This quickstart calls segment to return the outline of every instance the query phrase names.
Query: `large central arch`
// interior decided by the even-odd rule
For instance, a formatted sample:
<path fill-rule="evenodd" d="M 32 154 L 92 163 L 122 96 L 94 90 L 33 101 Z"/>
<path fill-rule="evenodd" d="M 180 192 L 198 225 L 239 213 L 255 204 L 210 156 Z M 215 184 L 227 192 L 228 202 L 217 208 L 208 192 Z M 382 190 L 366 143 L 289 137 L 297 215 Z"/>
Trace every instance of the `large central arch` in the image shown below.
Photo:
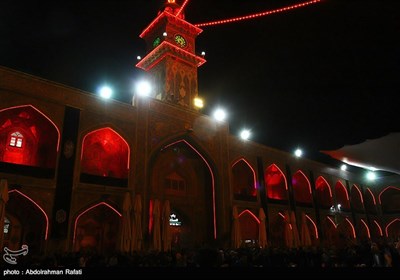
<path fill-rule="evenodd" d="M 192 245 L 195 243 L 199 244 L 217 238 L 216 211 L 215 172 L 211 161 L 192 140 L 180 138 L 176 140 L 172 140 L 156 149 L 150 161 L 150 170 L 149 168 L 151 198 L 158 198 L 169 200 L 173 208 L 184 215 L 188 221 L 187 225 L 192 227 L 181 232 L 193 232 L 185 237 L 188 244 Z"/>

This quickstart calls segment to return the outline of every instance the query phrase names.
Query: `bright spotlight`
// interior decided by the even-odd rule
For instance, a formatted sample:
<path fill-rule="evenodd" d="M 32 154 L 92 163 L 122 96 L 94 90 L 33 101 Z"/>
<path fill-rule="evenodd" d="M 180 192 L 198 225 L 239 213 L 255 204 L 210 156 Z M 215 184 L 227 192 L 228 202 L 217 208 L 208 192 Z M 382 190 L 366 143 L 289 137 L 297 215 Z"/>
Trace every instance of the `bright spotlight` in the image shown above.
<path fill-rule="evenodd" d="M 137 60 L 141 60 L 141 56 L 138 55 L 137 58 Z"/>
<path fill-rule="evenodd" d="M 206 52 L 205 54 L 205 51 L 202 51 L 201 54 L 201 56 L 205 56 Z"/>
<path fill-rule="evenodd" d="M 105 99 L 109 99 L 111 97 L 112 93 L 112 89 L 108 86 L 102 86 L 99 91 L 100 96 Z"/>
<path fill-rule="evenodd" d="M 366 175 L 367 179 L 371 181 L 374 181 L 376 179 L 376 175 L 375 172 L 372 171 L 368 171 Z"/>
<path fill-rule="evenodd" d="M 342 171 L 346 171 L 347 169 L 347 165 L 346 164 L 342 164 L 340 168 Z"/>
<path fill-rule="evenodd" d="M 150 83 L 147 81 L 140 81 L 136 86 L 136 91 L 139 96 L 149 96 L 151 92 L 152 89 Z"/>
<path fill-rule="evenodd" d="M 244 140 L 248 140 L 251 134 L 250 130 L 244 129 L 243 129 L 240 134 L 241 139 Z"/>
<path fill-rule="evenodd" d="M 204 103 L 202 99 L 197 97 L 195 98 L 194 99 L 194 105 L 195 107 L 200 109 L 204 107 Z"/>
<path fill-rule="evenodd" d="M 226 113 L 223 109 L 219 108 L 217 109 L 216 109 L 213 115 L 216 120 L 219 121 L 224 121 L 226 117 Z"/>
<path fill-rule="evenodd" d="M 303 153 L 301 149 L 297 148 L 299 149 L 296 149 L 294 153 L 296 157 L 301 157 Z"/>

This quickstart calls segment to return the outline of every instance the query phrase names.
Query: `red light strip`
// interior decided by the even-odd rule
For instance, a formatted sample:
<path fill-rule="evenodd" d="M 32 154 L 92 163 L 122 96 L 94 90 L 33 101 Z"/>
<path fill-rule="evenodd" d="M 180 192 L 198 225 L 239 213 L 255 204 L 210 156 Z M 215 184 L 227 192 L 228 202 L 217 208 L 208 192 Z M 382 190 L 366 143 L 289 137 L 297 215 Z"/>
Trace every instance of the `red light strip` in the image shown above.
<path fill-rule="evenodd" d="M 136 67 L 140 68 L 146 71 L 148 71 L 154 66 L 163 58 L 168 55 L 171 55 L 171 53 L 166 53 L 168 52 L 163 53 L 158 59 L 152 62 L 150 66 L 148 66 L 146 70 L 143 66 L 144 61 L 155 53 L 160 49 L 166 45 L 174 49 L 178 52 L 182 52 L 198 61 L 197 67 L 199 67 L 207 61 L 203 58 L 195 55 L 172 44 L 167 41 L 163 41 L 163 42 L 149 53 L 140 61 L 136 64 Z M 174 55 L 174 57 L 175 57 L 183 61 L 182 59 Z"/>
<path fill-rule="evenodd" d="M 383 236 L 383 232 L 381 227 L 377 221 L 375 219 L 374 222 L 378 228 L 380 233 L 380 236 Z"/>
<path fill-rule="evenodd" d="M 361 221 L 364 225 L 367 230 L 368 239 L 369 238 L 371 238 L 370 231 L 367 225 L 363 219 L 361 219 Z"/>
<path fill-rule="evenodd" d="M 42 115 L 49 121 L 51 122 L 56 129 L 57 131 L 58 136 L 57 143 L 57 152 L 59 151 L 60 141 L 60 132 L 58 128 L 53 121 L 42 112 L 34 107 L 33 105 L 18 105 L 20 106 L 16 106 L 5 108 L 6 109 L 1 109 L 0 112 L 13 109 L 25 107 L 30 107 L 37 111 L 38 112 Z"/>
<path fill-rule="evenodd" d="M 336 230 L 337 226 L 334 221 L 333 221 L 331 217 L 327 216 L 327 218 L 332 224 L 335 228 Z"/>
<path fill-rule="evenodd" d="M 77 223 L 80 217 L 87 212 L 101 205 L 104 205 L 108 207 L 112 210 L 120 217 L 122 217 L 122 214 L 117 210 L 113 207 L 107 203 L 105 202 L 101 202 L 92 206 L 85 210 L 81 213 L 79 214 L 75 220 L 74 226 L 73 243 L 74 246 L 76 238 L 76 233 Z"/>
<path fill-rule="evenodd" d="M 398 218 L 396 218 L 390 222 L 385 228 L 386 237 L 388 237 L 388 229 L 391 224 L 397 221 L 399 221 L 400 223 L 400 219 Z"/>
<path fill-rule="evenodd" d="M 355 187 L 357 190 L 359 194 L 361 201 L 361 203 L 364 203 L 361 191 L 360 190 L 357 186 L 357 185 L 354 184 L 353 187 Z"/>
<path fill-rule="evenodd" d="M 343 185 L 341 181 L 338 181 L 337 184 L 341 184 L 340 185 L 343 189 L 344 190 L 346 195 L 347 201 L 349 201 L 349 196 L 347 190 L 344 185 Z"/>
<path fill-rule="evenodd" d="M 376 205 L 376 201 L 374 195 L 370 189 L 368 187 L 367 190 L 371 195 L 373 200 L 374 205 Z"/>
<path fill-rule="evenodd" d="M 247 210 L 244 210 L 238 215 L 239 217 L 246 213 L 250 214 L 256 221 L 259 225 L 260 224 L 260 220 L 257 218 L 258 217 L 254 215 L 250 210 L 246 209 Z"/>
<path fill-rule="evenodd" d="M 350 225 L 352 229 L 353 234 L 353 238 L 356 238 L 355 230 L 353 224 L 348 220 L 350 219 L 346 218 L 345 219 Z"/>
<path fill-rule="evenodd" d="M 321 0 L 312 0 L 314 1 L 310 1 L 285 7 L 273 10 L 248 15 L 244 16 L 227 19 L 214 21 L 210 22 L 195 24 L 194 24 L 196 27 L 209 26 L 221 24 L 230 23 L 245 20 L 252 19 L 256 18 L 286 11 L 306 6 L 320 2 Z"/>
<path fill-rule="evenodd" d="M 238 162 L 243 161 L 249 166 L 252 171 L 253 175 L 254 189 L 258 188 L 257 187 L 256 178 L 255 170 L 253 168 L 246 159 L 242 158 L 239 159 L 232 164 L 232 169 Z"/>
<path fill-rule="evenodd" d="M 320 176 L 317 178 L 317 182 L 319 178 L 320 179 L 324 181 L 328 187 L 330 196 L 332 199 L 332 193 L 331 188 L 329 184 L 325 179 L 324 177 Z"/>
<path fill-rule="evenodd" d="M 185 140 L 179 140 L 177 141 L 165 146 L 163 149 L 167 148 L 181 142 L 183 142 L 187 145 L 201 157 L 204 162 L 207 166 L 210 172 L 212 181 L 212 196 L 213 212 L 213 216 L 214 234 L 214 239 L 218 238 L 217 237 L 216 220 L 216 215 L 215 196 L 215 182 L 214 175 L 212 171 L 211 167 L 204 157 L 202 156 L 200 152 L 199 152 L 190 144 Z"/>
<path fill-rule="evenodd" d="M 279 215 L 285 220 L 286 220 L 285 216 L 280 212 L 278 212 Z"/>
<path fill-rule="evenodd" d="M 312 219 L 313 218 L 309 217 L 306 213 L 305 215 L 306 217 L 313 225 L 315 232 L 316 239 L 320 238 L 319 237 L 317 227 L 315 223 Z"/>
<path fill-rule="evenodd" d="M 16 192 L 27 199 L 31 202 L 44 214 L 46 221 L 45 238 L 46 241 L 48 237 L 49 221 L 48 216 L 45 211 L 44 211 L 42 207 L 40 207 L 38 203 L 37 203 L 32 199 L 28 196 L 18 190 L 14 189 L 12 190 L 10 190 L 9 193 Z"/>
<path fill-rule="evenodd" d="M 379 204 L 382 204 L 381 199 L 381 195 L 387 190 L 392 188 L 393 189 L 399 190 L 400 192 L 400 188 L 395 187 L 391 186 L 387 187 L 381 191 L 378 197 Z"/>
<path fill-rule="evenodd" d="M 189 0 L 185 0 L 185 1 L 182 5 L 180 9 L 177 13 L 176 16 L 178 17 L 181 13 L 187 4 L 188 4 Z"/>
<path fill-rule="evenodd" d="M 309 193 L 312 194 L 310 181 L 309 180 L 305 174 L 300 170 L 299 170 L 295 173 L 300 173 L 307 181 L 308 185 Z"/>

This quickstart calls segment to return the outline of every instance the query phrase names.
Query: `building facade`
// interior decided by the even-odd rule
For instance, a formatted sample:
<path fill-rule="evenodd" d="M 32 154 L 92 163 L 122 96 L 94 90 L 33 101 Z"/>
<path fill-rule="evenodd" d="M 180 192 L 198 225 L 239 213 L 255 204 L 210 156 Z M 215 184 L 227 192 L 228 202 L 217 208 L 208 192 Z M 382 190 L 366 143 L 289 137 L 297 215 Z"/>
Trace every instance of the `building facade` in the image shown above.
<path fill-rule="evenodd" d="M 303 158 L 230 135 L 227 123 L 216 121 L 198 111 L 192 101 L 198 94 L 197 68 L 206 61 L 195 50 L 195 38 L 202 31 L 185 20 L 183 14 L 176 15 L 180 8 L 171 2 L 140 35 L 147 43 L 148 53 L 136 66 L 148 72 L 157 86 L 150 98 L 135 97 L 133 105 L 111 100 L 103 100 L 95 95 L 0 66 L 0 174 L 4 215 L 3 246 L 16 250 L 26 243 L 32 252 L 43 254 L 60 251 L 82 251 L 90 248 L 107 255 L 116 251 L 129 252 L 148 249 L 167 250 L 173 247 L 193 247 L 211 244 L 222 247 L 255 246 L 297 247 L 302 246 L 342 246 L 363 240 L 398 239 L 400 235 L 400 180 L 396 179 L 369 183 L 359 174 L 343 171 L 339 168 Z"/>

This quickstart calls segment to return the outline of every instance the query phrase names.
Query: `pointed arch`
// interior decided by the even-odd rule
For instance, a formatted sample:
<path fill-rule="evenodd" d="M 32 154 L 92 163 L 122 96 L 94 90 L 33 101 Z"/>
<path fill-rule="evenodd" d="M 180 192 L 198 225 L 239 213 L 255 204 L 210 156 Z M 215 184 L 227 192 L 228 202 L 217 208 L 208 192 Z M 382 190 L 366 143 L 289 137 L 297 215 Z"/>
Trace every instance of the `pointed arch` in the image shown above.
<path fill-rule="evenodd" d="M 346 216 L 345 220 L 348 224 L 350 226 L 353 238 L 356 238 L 356 235 L 354 226 L 348 218 Z"/>
<path fill-rule="evenodd" d="M 364 227 L 366 231 L 368 239 L 372 238 L 371 237 L 370 229 L 369 228 L 367 224 L 364 220 L 365 219 L 360 219 L 361 223 Z"/>
<path fill-rule="evenodd" d="M 312 196 L 311 185 L 306 175 L 300 170 L 298 170 L 293 174 L 292 179 L 292 184 L 294 193 L 294 197 L 296 202 L 301 203 L 312 204 Z"/>
<path fill-rule="evenodd" d="M 111 251 L 116 249 L 116 243 L 122 215 L 117 209 L 106 202 L 102 201 L 88 207 L 80 212 L 74 219 L 74 229 L 72 243 L 73 250 L 75 250 L 89 246 L 95 248 L 100 252 L 101 251 L 110 253 Z M 108 246 L 103 246 L 107 240 L 112 240 L 113 242 L 112 248 L 104 248 Z M 117 219 L 113 218 L 112 215 L 116 215 Z M 77 240 L 79 240 L 79 245 L 77 241 Z"/>
<path fill-rule="evenodd" d="M 309 222 L 313 225 L 315 237 L 317 239 L 319 238 L 318 229 L 315 222 L 313 220 L 308 214 L 305 214 L 305 216 Z"/>
<path fill-rule="evenodd" d="M 51 169 L 55 169 L 60 143 L 60 133 L 59 129 L 49 117 L 31 104 L 10 107 L 0 110 L 0 160 L 7 163 Z"/>
<path fill-rule="evenodd" d="M 242 199 L 246 200 L 249 198 L 255 198 L 257 194 L 256 190 L 256 175 L 254 169 L 245 158 L 242 157 L 234 162 L 231 167 L 233 178 L 232 177 L 233 185 L 233 191 L 235 199 Z"/>
<path fill-rule="evenodd" d="M 385 230 L 386 237 L 389 237 L 389 228 L 393 228 L 392 232 L 391 237 L 393 237 L 393 239 L 400 237 L 400 219 L 398 218 L 396 218 L 394 219 L 386 225 Z"/>
<path fill-rule="evenodd" d="M 286 200 L 288 199 L 288 195 L 287 190 L 288 190 L 286 178 L 284 174 L 276 164 L 272 164 L 266 168 L 265 175 L 264 174 L 266 191 L 267 196 L 269 199 L 282 200 Z"/>
<path fill-rule="evenodd" d="M 389 213 L 392 212 L 396 212 L 400 211 L 400 187 L 388 186 L 381 191 L 378 197 L 379 198 L 379 202 L 381 206 L 383 212 Z"/>
<path fill-rule="evenodd" d="M 257 216 L 253 214 L 250 210 L 246 209 L 245 209 L 238 215 L 239 217 L 240 228 L 241 232 L 241 236 L 243 240 L 258 240 L 259 227 L 260 221 Z"/>
<path fill-rule="evenodd" d="M 377 212 L 376 204 L 376 200 L 374 195 L 370 188 L 366 188 L 366 190 L 364 193 L 364 206 L 366 211 L 371 214 L 376 214 Z"/>
<path fill-rule="evenodd" d="M 383 236 L 383 232 L 382 228 L 376 220 L 373 220 L 373 223 L 378 230 L 378 236 L 381 237 Z"/>
<path fill-rule="evenodd" d="M 82 141 L 81 158 L 81 172 L 82 176 L 89 176 L 110 177 L 120 179 L 127 179 L 128 175 L 130 160 L 130 148 L 126 140 L 118 133 L 110 127 L 104 127 L 91 131 L 84 136 Z"/>
<path fill-rule="evenodd" d="M 323 176 L 319 176 L 316 180 L 316 190 L 315 188 L 317 202 L 319 206 L 325 208 L 329 208 L 333 205 L 331 188 L 329 184 Z"/>
<path fill-rule="evenodd" d="M 350 209 L 349 200 L 349 196 L 346 188 L 341 181 L 337 181 L 337 182 L 335 185 L 336 203 L 341 205 L 341 208 L 345 210 L 349 210 Z"/>
<path fill-rule="evenodd" d="M 195 140 L 188 136 L 180 134 L 174 137 L 171 137 L 159 144 L 157 148 L 152 152 L 150 161 L 153 161 L 157 154 L 175 145 L 181 144 L 185 145 L 198 156 L 205 165 L 210 174 L 211 180 L 211 192 L 212 200 L 211 198 L 212 208 L 212 226 L 213 236 L 215 240 L 217 237 L 217 233 L 216 210 L 215 177 L 215 168 L 213 162 L 208 155 L 200 152 L 199 149 L 204 150 L 206 149 L 199 147 L 198 149 L 199 144 L 195 144 Z"/>
<path fill-rule="evenodd" d="M 354 210 L 358 211 L 359 212 L 364 212 L 364 202 L 362 194 L 359 188 L 356 184 L 353 184 L 351 190 L 351 202 Z"/>

